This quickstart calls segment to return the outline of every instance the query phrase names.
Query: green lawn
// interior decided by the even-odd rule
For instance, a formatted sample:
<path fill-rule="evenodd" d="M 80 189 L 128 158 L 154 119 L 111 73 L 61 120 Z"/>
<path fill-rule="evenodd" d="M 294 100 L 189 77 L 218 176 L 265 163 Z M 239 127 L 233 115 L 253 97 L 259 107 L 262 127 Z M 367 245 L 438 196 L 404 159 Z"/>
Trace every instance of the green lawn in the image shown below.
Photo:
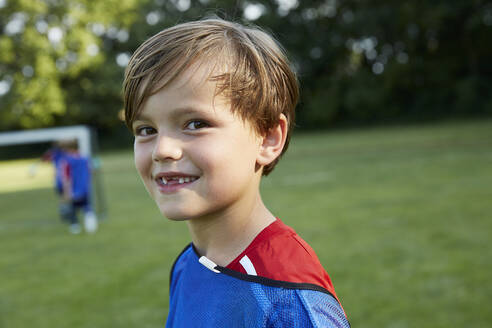
<path fill-rule="evenodd" d="M 492 269 L 492 120 L 478 122 L 385 128 L 296 135 L 287 154 L 273 173 L 263 183 L 264 200 L 272 210 L 313 246 L 332 279 L 353 327 L 486 327 L 492 324 L 490 276 Z M 0 162 L 0 327 L 162 327 L 165 320 L 168 301 L 168 273 L 176 255 L 189 241 L 185 225 L 164 220 L 146 193 L 134 169 L 131 151 L 103 154 L 102 159 L 109 214 L 96 235 L 71 235 L 57 217 L 56 198 L 49 184 L 50 169 L 42 167 L 37 177 L 28 177 L 29 161 Z M 26 179 L 32 179 L 34 189 L 26 189 Z"/>

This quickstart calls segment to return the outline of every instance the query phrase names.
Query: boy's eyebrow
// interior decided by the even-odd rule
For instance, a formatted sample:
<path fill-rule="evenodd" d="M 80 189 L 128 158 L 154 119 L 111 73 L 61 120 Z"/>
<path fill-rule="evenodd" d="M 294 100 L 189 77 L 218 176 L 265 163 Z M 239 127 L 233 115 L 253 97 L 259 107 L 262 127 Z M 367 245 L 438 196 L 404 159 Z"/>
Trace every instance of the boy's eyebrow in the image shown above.
<path fill-rule="evenodd" d="M 206 112 L 205 110 L 198 108 L 190 106 L 185 106 L 187 107 L 178 107 L 172 110 L 171 111 L 171 116 L 180 116 L 190 114 L 205 114 Z"/>
<path fill-rule="evenodd" d="M 206 110 L 190 106 L 187 106 L 183 107 L 177 107 L 170 110 L 170 112 L 169 116 L 172 118 L 176 118 L 180 116 L 191 114 L 207 114 Z M 147 121 L 151 120 L 149 116 L 144 113 L 140 113 L 135 116 L 134 122 L 137 121 Z"/>
<path fill-rule="evenodd" d="M 132 125 L 136 123 L 135 122 L 139 121 L 143 122 L 147 122 L 151 121 L 150 117 L 149 116 L 145 114 L 139 113 L 140 114 L 136 114 L 134 119 L 132 123 Z"/>

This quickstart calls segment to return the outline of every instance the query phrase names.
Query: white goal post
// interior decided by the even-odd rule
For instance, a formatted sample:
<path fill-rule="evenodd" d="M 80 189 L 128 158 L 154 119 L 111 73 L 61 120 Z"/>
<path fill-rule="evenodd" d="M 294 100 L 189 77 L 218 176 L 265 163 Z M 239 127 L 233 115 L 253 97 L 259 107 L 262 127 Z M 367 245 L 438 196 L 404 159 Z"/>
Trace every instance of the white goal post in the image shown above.
<path fill-rule="evenodd" d="M 96 143 L 95 137 L 88 126 L 80 125 L 74 126 L 51 128 L 39 129 L 20 131 L 0 132 L 0 146 L 7 146 L 25 144 L 42 143 L 66 140 L 77 140 L 79 152 L 81 155 L 90 159 L 93 167 L 92 182 L 92 191 L 91 193 L 94 207 L 98 217 L 103 219 L 106 215 L 106 204 L 100 174 L 100 161 L 94 157 L 94 146 Z"/>
<path fill-rule="evenodd" d="M 0 133 L 0 146 L 35 143 L 58 141 L 62 140 L 75 139 L 77 140 L 80 154 L 89 158 L 92 156 L 91 133 L 90 128 L 82 125 L 75 126 L 54 128 L 7 132 Z"/>

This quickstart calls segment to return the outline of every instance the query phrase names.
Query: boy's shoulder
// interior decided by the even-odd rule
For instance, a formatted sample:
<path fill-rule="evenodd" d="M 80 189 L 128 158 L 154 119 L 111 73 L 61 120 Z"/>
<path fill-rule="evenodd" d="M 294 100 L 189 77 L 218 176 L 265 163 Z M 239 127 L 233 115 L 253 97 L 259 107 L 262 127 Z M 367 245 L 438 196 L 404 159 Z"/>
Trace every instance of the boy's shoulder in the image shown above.
<path fill-rule="evenodd" d="M 279 218 L 277 220 L 261 231 L 249 246 L 234 260 L 226 268 L 243 273 L 267 278 L 273 280 L 305 284 L 312 284 L 322 287 L 327 290 L 336 297 L 332 282 L 330 278 L 322 266 L 317 256 L 312 248 L 290 227 L 286 225 Z"/>
<path fill-rule="evenodd" d="M 326 290 L 336 298 L 336 296 L 332 282 L 329 276 L 321 264 L 313 249 L 290 227 L 286 225 L 279 219 L 278 219 L 261 231 L 244 251 L 225 268 L 244 274 L 266 278 L 278 281 L 301 284 L 307 284 L 319 286 Z M 177 276 L 182 269 L 186 267 L 189 261 L 196 261 L 198 256 L 193 248 L 193 244 L 188 244 L 177 258 L 171 271 L 173 276 Z"/>

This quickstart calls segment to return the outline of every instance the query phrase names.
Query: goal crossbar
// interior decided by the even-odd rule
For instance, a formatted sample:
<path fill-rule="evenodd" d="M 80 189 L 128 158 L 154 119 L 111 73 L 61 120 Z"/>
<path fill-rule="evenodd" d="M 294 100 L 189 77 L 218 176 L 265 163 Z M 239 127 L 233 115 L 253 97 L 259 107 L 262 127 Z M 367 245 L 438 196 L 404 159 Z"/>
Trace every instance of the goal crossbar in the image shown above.
<path fill-rule="evenodd" d="M 92 156 L 91 141 L 91 135 L 89 127 L 81 125 L 76 126 L 62 127 L 19 131 L 6 132 L 0 133 L 0 146 L 34 143 L 39 143 L 72 139 L 77 139 L 80 154 L 89 158 Z"/>

